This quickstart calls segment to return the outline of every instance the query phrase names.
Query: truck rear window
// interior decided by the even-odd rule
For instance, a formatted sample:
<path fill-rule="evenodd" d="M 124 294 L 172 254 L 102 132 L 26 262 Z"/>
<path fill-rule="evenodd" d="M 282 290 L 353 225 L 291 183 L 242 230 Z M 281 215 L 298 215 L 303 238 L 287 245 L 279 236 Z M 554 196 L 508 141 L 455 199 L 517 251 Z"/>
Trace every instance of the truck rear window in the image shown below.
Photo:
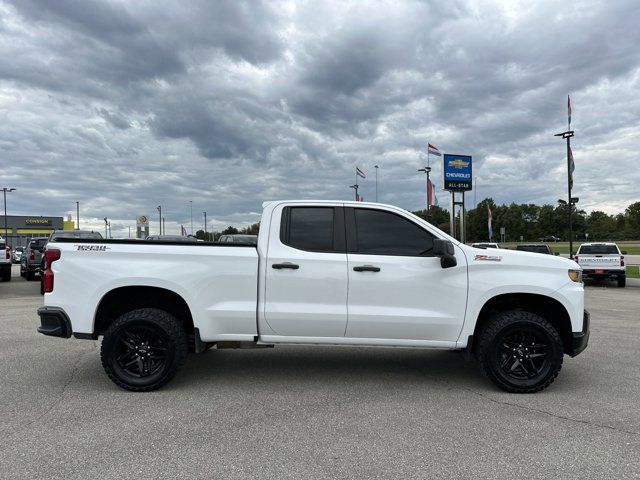
<path fill-rule="evenodd" d="M 580 247 L 578 254 L 589 255 L 607 255 L 609 254 L 618 255 L 619 251 L 615 245 L 584 245 Z"/>

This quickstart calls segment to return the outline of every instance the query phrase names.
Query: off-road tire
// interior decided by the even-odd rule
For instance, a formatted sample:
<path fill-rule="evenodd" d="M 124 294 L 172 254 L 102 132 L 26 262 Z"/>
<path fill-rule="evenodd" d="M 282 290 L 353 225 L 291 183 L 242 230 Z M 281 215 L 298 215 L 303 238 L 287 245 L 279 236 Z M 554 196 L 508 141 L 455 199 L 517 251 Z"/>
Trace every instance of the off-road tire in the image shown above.
<path fill-rule="evenodd" d="M 187 335 L 183 327 L 175 317 L 163 310 L 152 308 L 142 308 L 125 313 L 113 322 L 105 332 L 101 347 L 101 360 L 103 368 L 108 376 L 115 384 L 124 389 L 139 392 L 156 390 L 164 385 L 172 379 L 186 359 L 187 353 Z M 125 343 L 125 335 L 138 331 L 150 332 L 151 338 L 157 338 L 157 344 L 166 351 L 165 358 L 157 369 L 146 376 L 136 376 L 123 367 L 119 359 L 129 350 Z M 149 349 L 146 353 L 151 357 Z M 133 359 L 134 357 L 124 357 Z"/>
<path fill-rule="evenodd" d="M 618 288 L 624 288 L 626 285 L 626 276 L 622 276 L 617 278 L 617 284 Z"/>
<path fill-rule="evenodd" d="M 548 387 L 555 379 L 561 370 L 563 361 L 563 343 L 556 329 L 546 320 L 538 315 L 524 311 L 509 311 L 499 313 L 492 317 L 482 329 L 478 343 L 476 353 L 482 371 L 492 382 L 505 391 L 513 393 L 532 393 L 540 391 Z M 512 346 L 507 339 L 517 338 L 518 332 L 527 333 L 540 339 L 539 345 L 546 345 L 545 355 L 540 361 L 543 366 L 532 378 L 513 378 L 516 372 L 508 373 L 507 368 L 500 364 L 513 360 L 504 352 Z M 528 369 L 533 372 L 536 368 L 526 355 L 534 351 L 524 351 L 529 347 L 521 345 L 512 345 L 515 349 L 513 358 L 524 356 L 523 363 L 518 363 L 517 368 L 522 369 L 526 363 Z M 540 353 L 543 349 L 538 349 L 536 355 Z M 536 345 L 533 341 L 529 346 Z"/>

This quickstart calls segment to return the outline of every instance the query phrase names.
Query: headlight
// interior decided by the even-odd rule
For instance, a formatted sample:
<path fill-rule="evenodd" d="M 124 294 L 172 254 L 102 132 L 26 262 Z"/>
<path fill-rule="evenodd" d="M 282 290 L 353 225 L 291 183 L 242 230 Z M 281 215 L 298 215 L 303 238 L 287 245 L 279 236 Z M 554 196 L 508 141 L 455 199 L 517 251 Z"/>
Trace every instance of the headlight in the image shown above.
<path fill-rule="evenodd" d="M 569 270 L 568 271 L 568 275 L 570 279 L 574 282 L 581 283 L 582 281 L 582 270 L 575 269 L 571 269 Z"/>

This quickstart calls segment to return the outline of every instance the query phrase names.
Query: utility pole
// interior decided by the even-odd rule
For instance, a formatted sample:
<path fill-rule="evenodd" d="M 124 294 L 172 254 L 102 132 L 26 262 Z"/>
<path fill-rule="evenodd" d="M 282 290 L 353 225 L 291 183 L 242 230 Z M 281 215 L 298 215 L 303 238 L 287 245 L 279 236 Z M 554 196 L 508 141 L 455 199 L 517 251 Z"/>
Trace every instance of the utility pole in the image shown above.
<path fill-rule="evenodd" d="M 110 220 L 108 223 L 108 231 L 109 233 L 108 238 L 112 238 L 111 224 Z"/>
<path fill-rule="evenodd" d="M 427 219 L 429 219 L 430 215 L 430 204 L 432 200 L 432 196 L 430 178 L 430 174 L 431 168 L 432 167 L 428 166 L 417 170 L 420 172 L 422 172 L 426 173 L 427 181 L 427 207 L 426 211 Z"/>
<path fill-rule="evenodd" d="M 6 195 L 8 192 L 10 193 L 16 190 L 15 188 L 11 188 L 3 187 L 4 205 L 4 235 L 8 240 L 7 225 L 7 206 Z"/>
<path fill-rule="evenodd" d="M 191 225 L 191 235 L 193 235 L 193 201 L 191 200 L 189 201 L 190 205 L 190 209 Z"/>
<path fill-rule="evenodd" d="M 107 217 L 104 217 L 105 227 L 105 238 L 107 239 L 109 238 L 108 233 L 108 225 L 109 225 Z"/>
<path fill-rule="evenodd" d="M 159 235 L 162 235 L 162 207 L 159 205 L 157 208 L 157 209 L 159 213 Z"/>
<path fill-rule="evenodd" d="M 76 201 L 77 213 L 77 225 L 76 230 L 80 230 L 79 213 L 79 201 Z"/>
<path fill-rule="evenodd" d="M 374 166 L 375 170 L 375 198 L 376 204 L 378 201 L 378 172 L 379 166 L 377 165 Z"/>
<path fill-rule="evenodd" d="M 166 218 L 162 217 L 162 228 L 163 234 L 166 234 L 166 228 L 165 219 Z"/>
<path fill-rule="evenodd" d="M 205 211 L 203 212 L 204 216 L 204 227 L 205 237 L 205 241 L 208 241 L 207 226 L 207 212 Z"/>

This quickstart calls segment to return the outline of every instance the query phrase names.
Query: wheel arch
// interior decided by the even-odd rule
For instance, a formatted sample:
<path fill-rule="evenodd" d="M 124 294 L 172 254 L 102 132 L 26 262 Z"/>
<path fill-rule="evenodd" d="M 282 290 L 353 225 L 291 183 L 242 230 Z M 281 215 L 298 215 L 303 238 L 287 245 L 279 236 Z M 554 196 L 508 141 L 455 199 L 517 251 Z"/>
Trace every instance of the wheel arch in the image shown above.
<path fill-rule="evenodd" d="M 141 308 L 157 308 L 172 314 L 181 324 L 189 336 L 194 334 L 194 323 L 191 311 L 187 303 L 182 296 L 175 292 L 166 288 L 151 286 L 126 286 L 115 288 L 103 295 L 95 311 L 93 327 L 93 337 L 96 338 L 103 333 L 115 319 L 127 312 Z"/>
<path fill-rule="evenodd" d="M 553 325 L 562 339 L 564 352 L 568 354 L 572 351 L 572 328 L 570 316 L 564 305 L 559 301 L 546 295 L 530 293 L 505 293 L 493 297 L 486 301 L 479 313 L 473 333 L 474 338 L 477 338 L 482 329 L 493 316 L 498 313 L 511 310 L 521 310 L 539 315 Z"/>

